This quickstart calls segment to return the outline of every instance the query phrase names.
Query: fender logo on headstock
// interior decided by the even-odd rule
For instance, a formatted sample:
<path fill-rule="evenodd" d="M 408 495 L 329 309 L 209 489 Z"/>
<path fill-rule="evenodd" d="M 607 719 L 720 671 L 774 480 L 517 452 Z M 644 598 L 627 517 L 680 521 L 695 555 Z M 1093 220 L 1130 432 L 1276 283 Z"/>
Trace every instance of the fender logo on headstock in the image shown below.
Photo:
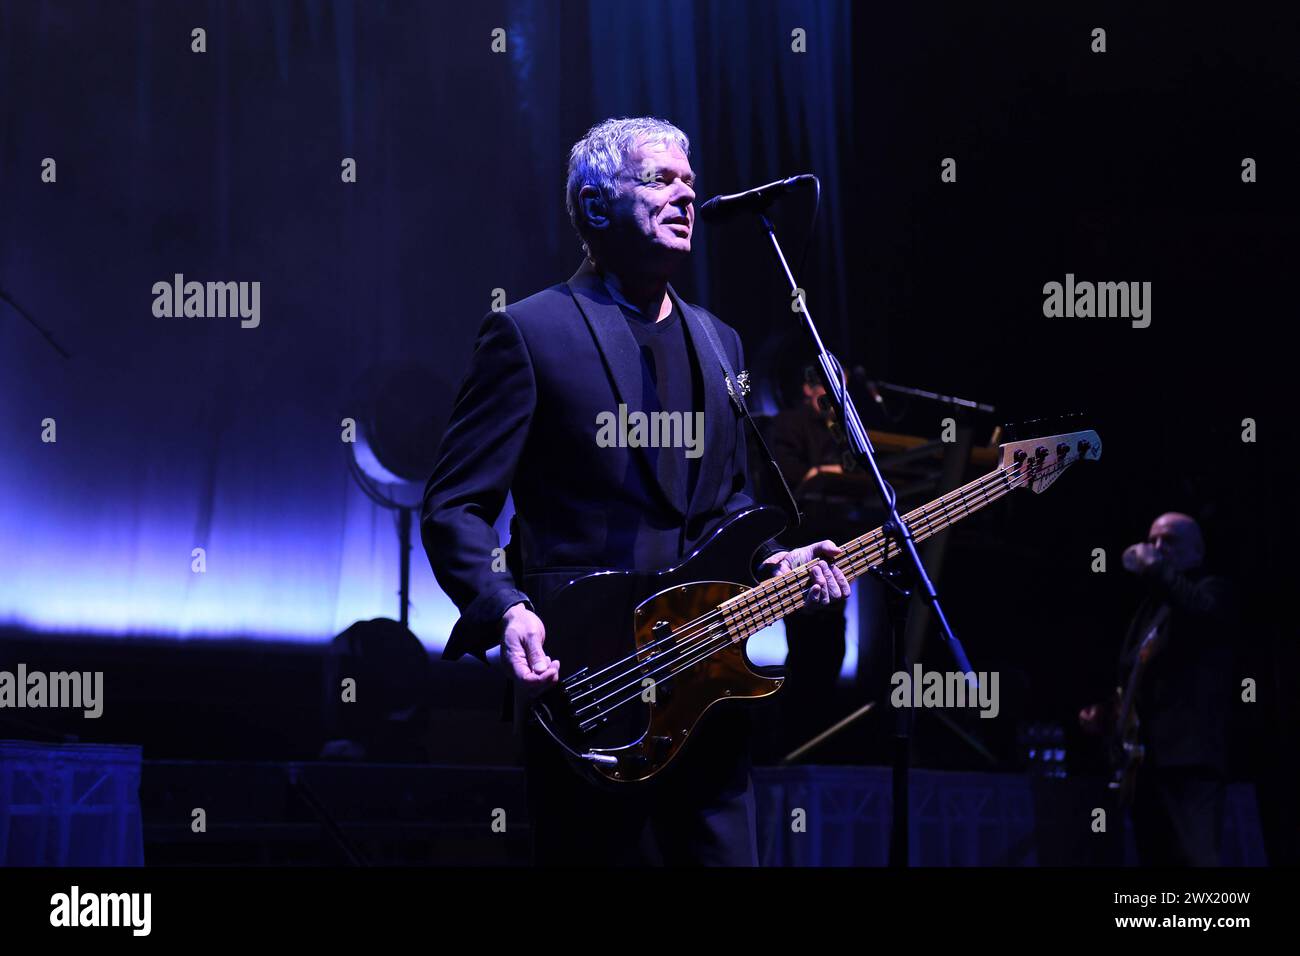
<path fill-rule="evenodd" d="M 1000 469 L 1009 473 L 1010 480 L 1027 486 L 1036 493 L 1041 493 L 1055 481 L 1065 469 L 1077 461 L 1100 459 L 1101 441 L 1096 432 L 1090 430 L 1049 436 L 1000 445 Z"/>

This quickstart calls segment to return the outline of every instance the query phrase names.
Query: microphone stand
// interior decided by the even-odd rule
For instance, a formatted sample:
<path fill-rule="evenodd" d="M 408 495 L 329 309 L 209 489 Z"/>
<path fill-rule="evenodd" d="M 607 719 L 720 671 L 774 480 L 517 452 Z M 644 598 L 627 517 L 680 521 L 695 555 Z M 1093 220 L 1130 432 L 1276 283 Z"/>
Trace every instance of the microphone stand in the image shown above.
<path fill-rule="evenodd" d="M 881 381 L 877 381 L 873 383 L 876 387 L 909 396 L 928 400 L 943 404 L 947 404 L 960 408 L 991 414 L 997 409 L 992 405 L 958 397 L 945 395 L 922 389 Z"/>
<path fill-rule="evenodd" d="M 806 304 L 804 297 L 779 244 L 773 225 L 762 207 L 756 211 L 767 233 L 780 266 L 798 300 L 798 311 L 815 350 L 823 384 L 849 444 L 850 452 L 861 467 L 872 475 L 886 515 L 883 526 L 888 558 L 891 544 L 908 557 L 912 588 L 903 587 L 902 571 L 876 572 L 888 587 L 895 673 L 909 673 L 903 629 L 908 601 L 913 589 L 918 589 L 938 622 L 951 653 L 962 673 L 970 675 L 973 670 L 940 605 L 937 593 L 916 549 L 912 533 L 896 510 L 896 496 L 879 469 L 873 447 L 846 386 L 846 380 L 840 363 L 826 348 Z M 896 708 L 895 735 L 892 768 L 892 816 L 889 861 L 890 867 L 906 867 L 909 862 L 908 785 L 911 752 L 912 706 Z"/>

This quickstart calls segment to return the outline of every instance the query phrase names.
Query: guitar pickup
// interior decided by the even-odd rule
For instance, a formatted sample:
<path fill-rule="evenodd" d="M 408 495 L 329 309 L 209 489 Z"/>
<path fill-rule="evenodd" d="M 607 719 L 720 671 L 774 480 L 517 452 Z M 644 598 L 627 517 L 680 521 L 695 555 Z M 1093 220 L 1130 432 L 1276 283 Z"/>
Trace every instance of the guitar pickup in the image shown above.
<path fill-rule="evenodd" d="M 654 659 L 672 647 L 675 642 L 671 624 L 666 621 L 660 620 L 651 625 L 651 636 L 649 641 L 639 647 L 637 654 L 637 659 L 641 664 L 643 672 L 652 665 Z"/>

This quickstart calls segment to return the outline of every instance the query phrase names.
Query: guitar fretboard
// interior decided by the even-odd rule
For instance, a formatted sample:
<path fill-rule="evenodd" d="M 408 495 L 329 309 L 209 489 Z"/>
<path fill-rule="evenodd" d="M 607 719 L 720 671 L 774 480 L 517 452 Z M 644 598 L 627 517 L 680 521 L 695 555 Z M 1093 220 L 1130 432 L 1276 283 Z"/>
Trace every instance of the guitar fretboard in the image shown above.
<path fill-rule="evenodd" d="M 718 606 L 733 642 L 744 639 L 803 607 L 812 575 L 807 565 L 770 579 Z M 1021 470 L 1004 466 L 904 515 L 914 541 L 919 542 L 944 530 L 1020 486 L 1029 476 Z M 840 546 L 843 552 L 834 562 L 851 582 L 901 552 L 897 543 L 879 527 Z"/>

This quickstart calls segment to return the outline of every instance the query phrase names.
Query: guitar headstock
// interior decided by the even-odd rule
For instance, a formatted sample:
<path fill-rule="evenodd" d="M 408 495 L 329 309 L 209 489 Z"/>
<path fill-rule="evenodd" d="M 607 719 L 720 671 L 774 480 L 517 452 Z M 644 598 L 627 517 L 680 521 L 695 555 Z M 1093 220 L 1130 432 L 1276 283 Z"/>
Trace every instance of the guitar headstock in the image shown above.
<path fill-rule="evenodd" d="M 1010 478 L 1018 484 L 1026 485 L 1036 493 L 1041 493 L 1071 465 L 1078 461 L 1099 459 L 1102 446 L 1097 432 L 1089 430 L 1047 436 L 1000 445 L 999 470 L 1010 472 Z"/>

